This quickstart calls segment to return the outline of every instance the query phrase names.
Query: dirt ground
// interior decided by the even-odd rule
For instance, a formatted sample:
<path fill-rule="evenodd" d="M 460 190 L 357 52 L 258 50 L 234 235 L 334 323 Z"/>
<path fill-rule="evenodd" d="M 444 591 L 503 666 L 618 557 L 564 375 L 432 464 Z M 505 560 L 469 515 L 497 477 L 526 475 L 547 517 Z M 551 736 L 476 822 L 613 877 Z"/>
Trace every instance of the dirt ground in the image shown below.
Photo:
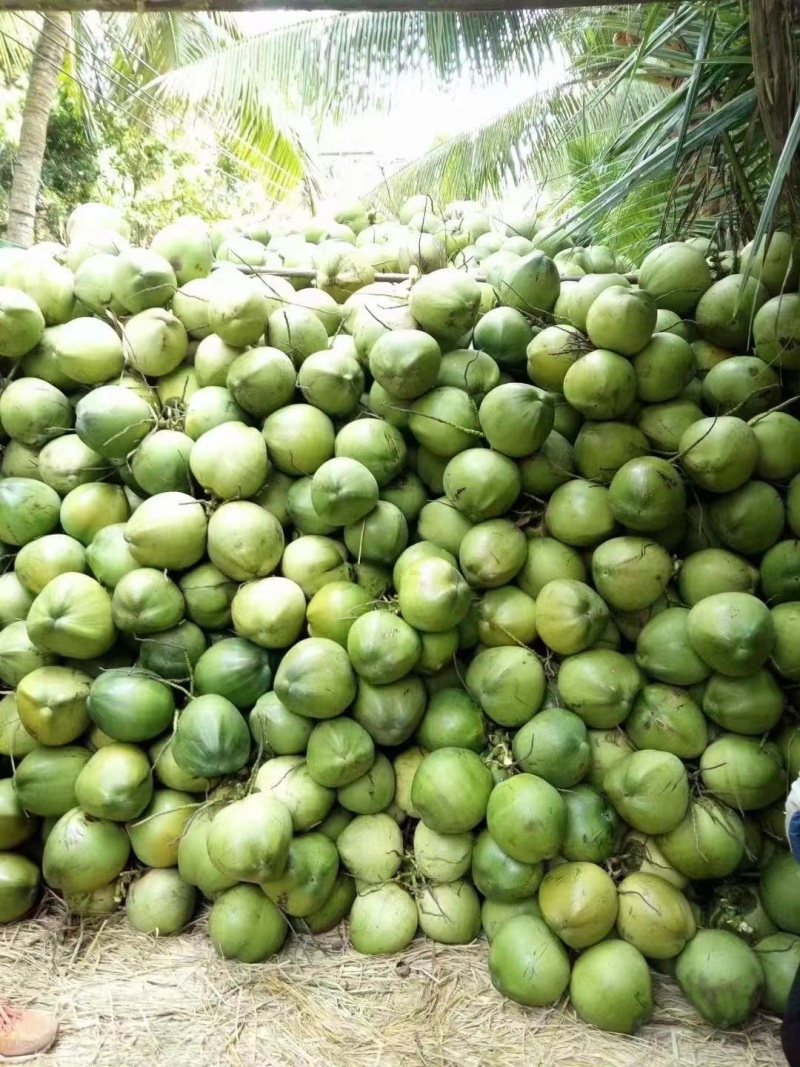
<path fill-rule="evenodd" d="M 657 979 L 657 1011 L 654 1020 L 635 1039 L 600 1033 L 580 1023 L 566 1005 L 546 1010 L 523 1009 L 504 1000 L 489 984 L 485 943 L 453 949 L 418 940 L 400 958 L 368 959 L 349 951 L 338 933 L 317 941 L 295 940 L 277 961 L 255 966 L 226 963 L 215 956 L 200 922 L 184 935 L 159 941 L 131 931 L 120 916 L 99 924 L 68 924 L 63 914 L 51 910 L 32 920 L 0 930 L 0 992 L 22 1004 L 55 1011 L 61 1019 L 60 1038 L 52 1052 L 36 1061 L 46 1067 L 360 1067 L 671 1067 L 777 1067 L 783 1062 L 775 1019 L 762 1015 L 740 1032 L 722 1034 L 707 1028 L 669 980 Z"/>

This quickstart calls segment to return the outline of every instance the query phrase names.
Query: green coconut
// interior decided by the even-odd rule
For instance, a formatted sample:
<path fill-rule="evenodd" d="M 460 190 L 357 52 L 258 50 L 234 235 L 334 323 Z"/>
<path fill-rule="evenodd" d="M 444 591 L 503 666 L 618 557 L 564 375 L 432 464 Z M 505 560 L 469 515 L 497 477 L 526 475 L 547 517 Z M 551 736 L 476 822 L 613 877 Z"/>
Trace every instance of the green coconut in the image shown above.
<path fill-rule="evenodd" d="M 771 742 L 763 742 L 758 738 L 729 733 L 721 735 L 708 746 L 699 762 L 704 785 L 714 796 L 741 812 L 763 808 L 775 801 L 784 791 L 783 760 L 778 746 Z"/>
<path fill-rule="evenodd" d="M 609 484 L 619 469 L 633 459 L 646 456 L 649 450 L 647 438 L 640 430 L 630 424 L 613 421 L 587 421 L 581 426 L 574 443 L 574 458 L 580 474 L 588 480 Z"/>
<path fill-rule="evenodd" d="M 655 333 L 653 337 L 635 357 L 633 363 L 637 379 L 637 395 L 640 400 L 650 403 L 666 401 L 679 396 L 694 377 L 696 368 L 694 353 L 688 343 L 680 337 L 666 333 Z"/>
<path fill-rule="evenodd" d="M 536 863 L 558 855 L 566 830 L 566 808 L 560 794 L 550 783 L 539 777 L 528 773 L 521 773 L 503 781 L 494 788 L 489 799 L 486 815 L 488 829 L 499 846 L 514 859 L 524 863 Z"/>
<path fill-rule="evenodd" d="M 112 295 L 129 313 L 135 314 L 149 308 L 164 307 L 172 298 L 178 286 L 176 275 L 170 263 L 155 251 L 149 251 L 139 248 L 132 248 L 123 252 L 116 258 L 112 272 Z"/>
<path fill-rule="evenodd" d="M 481 428 L 491 447 L 507 456 L 520 458 L 540 450 L 553 428 L 554 407 L 551 397 L 539 389 L 519 383 L 507 383 L 491 390 L 480 405 L 479 416 Z"/>
<path fill-rule="evenodd" d="M 609 492 L 607 488 L 584 479 L 573 479 L 558 487 L 552 494 L 545 510 L 545 526 L 551 536 L 564 544 L 581 548 L 590 548 L 608 538 L 615 530 L 615 521 L 609 508 Z"/>
<path fill-rule="evenodd" d="M 694 914 L 686 897 L 665 879 L 654 874 L 641 872 L 628 875 L 619 885 L 619 911 L 617 926 L 620 936 L 647 957 L 653 959 L 669 959 L 678 955 L 697 931 Z"/>
<path fill-rule="evenodd" d="M 787 933 L 773 933 L 761 939 L 753 946 L 763 969 L 765 982 L 761 1005 L 766 1010 L 781 1016 L 786 1013 L 790 991 L 800 963 L 800 937 Z"/>
<path fill-rule="evenodd" d="M 752 476 L 758 461 L 758 441 L 751 427 L 740 418 L 729 415 L 700 419 L 688 427 L 680 438 L 679 448 L 682 465 L 690 481 L 701 488 L 716 493 L 727 493 L 739 488 Z"/>
<path fill-rule="evenodd" d="M 585 333 L 588 312 L 597 297 L 605 290 L 613 286 L 629 289 L 631 284 L 624 275 L 613 272 L 607 274 L 603 273 L 591 272 L 580 278 L 575 286 L 569 305 L 568 319 L 577 329 Z M 566 289 L 562 282 L 562 297 Z"/>
<path fill-rule="evenodd" d="M 570 984 L 570 999 L 579 1017 L 584 1021 L 606 1031 L 629 1034 L 635 1033 L 649 1020 L 653 1010 L 652 983 L 646 960 L 634 946 L 622 941 L 611 939 L 595 945 L 581 955 L 574 966 Z"/>
<path fill-rule="evenodd" d="M 628 755 L 613 766 L 604 778 L 604 787 L 618 812 L 626 822 L 635 829 L 647 834 L 663 834 L 675 829 L 685 817 L 689 802 L 689 786 L 686 767 L 674 753 L 645 749 Z"/>
<path fill-rule="evenodd" d="M 477 754 L 470 750 L 458 748 L 442 748 L 428 754 L 420 763 L 412 783 L 411 800 L 422 821 L 431 829 L 441 833 L 463 833 L 475 827 L 484 818 L 493 783 L 491 773 Z"/>
<path fill-rule="evenodd" d="M 145 753 L 136 746 L 112 742 L 97 751 L 81 770 L 75 782 L 75 795 L 78 803 L 87 815 L 119 822 L 124 822 L 138 817 L 151 800 L 153 789 L 150 764 Z"/>
<path fill-rule="evenodd" d="M 478 410 L 473 399 L 464 391 L 453 387 L 442 386 L 434 389 L 415 400 L 411 405 L 408 426 L 416 441 L 434 455 L 449 458 L 474 445 L 479 434 Z"/>
<path fill-rule="evenodd" d="M 587 418 L 595 420 L 617 419 L 628 411 L 636 398 L 638 387 L 636 373 L 630 361 L 611 349 L 598 347 L 587 354 L 579 357 L 569 368 L 564 376 L 563 387 L 564 396 L 569 404 Z"/>
<path fill-rule="evenodd" d="M 31 351 L 40 340 L 45 328 L 45 318 L 35 300 L 21 289 L 3 284 L 0 288 L 0 356 L 17 359 Z"/>
<path fill-rule="evenodd" d="M 633 708 L 625 723 L 625 731 L 638 748 L 670 752 L 683 759 L 694 759 L 700 756 L 708 744 L 709 730 L 701 708 L 687 691 L 683 688 L 655 683 L 643 687 L 637 695 Z"/>
<path fill-rule="evenodd" d="M 574 655 L 570 655 L 562 661 L 558 671 L 557 680 L 560 695 L 565 705 L 577 713 L 590 728 L 607 729 L 618 725 L 628 716 L 642 683 L 641 673 L 627 657 L 612 649 L 593 649 Z"/>
<path fill-rule="evenodd" d="M 133 368 L 146 376 L 162 376 L 176 369 L 186 356 L 188 345 L 187 331 L 182 322 L 173 313 L 162 308 L 151 308 L 131 317 L 126 323 L 123 333 L 123 343 L 127 359 Z"/>
<path fill-rule="evenodd" d="M 610 608 L 622 611 L 638 611 L 651 605 L 665 592 L 673 573 L 673 561 L 668 552 L 654 541 L 636 537 L 620 537 L 605 541 L 595 549 L 592 558 L 592 574 L 595 587 Z"/>
<path fill-rule="evenodd" d="M 695 317 L 701 336 L 714 344 L 734 350 L 745 350 L 751 337 L 752 323 L 756 314 L 769 297 L 769 292 L 759 279 L 752 273 L 745 283 L 743 274 L 732 274 L 714 283 L 701 297 L 696 308 Z"/>
<path fill-rule="evenodd" d="M 455 341 L 461 338 L 475 325 L 481 295 L 478 283 L 468 276 L 450 269 L 434 271 L 422 277 L 412 288 L 409 303 L 410 311 L 422 328 L 441 341 Z"/>
<path fill-rule="evenodd" d="M 182 879 L 178 871 L 173 869 L 156 869 L 148 872 L 138 879 L 128 888 L 125 905 L 127 919 L 131 926 L 139 932 L 163 936 L 179 933 L 191 920 L 196 904 L 196 890 Z"/>
<path fill-rule="evenodd" d="M 489 311 L 478 320 L 473 335 L 473 342 L 477 350 L 484 352 L 493 358 L 501 367 L 508 368 L 521 367 L 525 365 L 527 348 L 534 336 L 534 332 L 523 313 L 514 308 L 506 307 L 497 307 Z"/>
<path fill-rule="evenodd" d="M 767 606 L 751 594 L 740 592 L 714 594 L 695 604 L 688 615 L 688 634 L 693 649 L 713 669 L 723 674 L 737 677 L 749 674 L 761 667 L 771 653 L 775 637 L 774 625 Z"/>
<path fill-rule="evenodd" d="M 7 273 L 5 280 L 7 284 L 26 294 L 34 300 L 44 317 L 45 323 L 50 326 L 68 321 L 74 310 L 74 277 L 72 271 L 44 253 L 41 244 L 22 254 Z"/>
<path fill-rule="evenodd" d="M 591 761 L 591 748 L 588 741 L 585 723 L 579 716 L 562 708 L 552 707 L 540 711 L 519 729 L 514 737 L 512 749 L 516 763 L 525 772 L 537 775 L 559 788 L 568 789 L 580 782 L 587 774 Z"/>
<path fill-rule="evenodd" d="M 0 417 L 5 432 L 17 442 L 34 447 L 40 447 L 63 434 L 71 428 L 74 420 L 74 412 L 65 394 L 53 385 L 36 377 L 21 377 L 7 383 L 0 398 Z M 5 462 L 9 458 L 6 452 Z"/>
<path fill-rule="evenodd" d="M 677 959 L 676 976 L 683 992 L 706 1021 L 717 1027 L 726 1029 L 744 1022 L 759 1005 L 764 987 L 764 974 L 757 955 L 745 942 L 728 931 L 716 930 L 701 930 L 689 943 Z"/>
<path fill-rule="evenodd" d="M 570 969 L 566 950 L 542 919 L 527 913 L 510 917 L 497 931 L 491 944 L 489 956 L 489 970 L 492 983 L 503 995 L 516 1002 L 527 1006 L 542 1007 L 553 1003 L 561 997 L 569 983 Z"/>
<path fill-rule="evenodd" d="M 217 897 L 209 915 L 209 936 L 218 954 L 225 959 L 234 959 L 247 963 L 263 962 L 281 949 L 288 933 L 288 924 L 276 905 L 265 895 L 259 886 L 240 884 L 227 889 Z"/>
<path fill-rule="evenodd" d="M 545 674 L 538 657 L 530 650 L 514 646 L 501 646 L 482 650 L 476 655 L 467 672 L 465 682 L 469 693 L 491 720 L 505 726 L 521 726 L 541 707 L 545 691 Z"/>
<path fill-rule="evenodd" d="M 105 886 L 119 875 L 127 863 L 131 846 L 123 827 L 113 822 L 92 818 L 76 807 L 64 814 L 53 827 L 45 843 L 42 861 L 42 872 L 48 885 L 63 892 L 90 892 Z"/>
<path fill-rule="evenodd" d="M 537 453 L 522 459 L 519 465 L 521 475 L 523 492 L 541 498 L 547 498 L 553 491 L 573 477 L 576 465 L 573 448 L 564 436 L 554 429 L 548 436 Z"/>
<path fill-rule="evenodd" d="M 753 342 L 757 356 L 770 366 L 777 366 L 787 370 L 800 370 L 800 294 L 792 293 L 784 293 L 769 300 L 760 307 L 753 321 Z"/>
<path fill-rule="evenodd" d="M 0 924 L 7 924 L 23 918 L 33 907 L 38 897 L 41 875 L 37 865 L 25 857 L 13 852 L 1 852 L 0 857 Z"/>
<path fill-rule="evenodd" d="M 656 838 L 655 843 L 669 864 L 683 875 L 694 880 L 714 879 L 725 877 L 737 869 L 743 858 L 745 849 L 745 830 L 741 818 L 725 804 L 709 796 L 703 796 L 691 801 L 685 817 L 674 829 Z"/>
<path fill-rule="evenodd" d="M 771 296 L 781 293 L 796 290 L 800 271 L 800 244 L 788 233 L 776 229 L 768 239 L 764 238 L 757 247 L 754 241 L 749 242 L 741 252 L 741 271 L 748 270 L 765 285 Z"/>
<path fill-rule="evenodd" d="M 599 638 L 606 626 L 609 618 L 607 606 L 598 594 L 583 582 L 570 579 L 555 579 L 544 584 L 538 594 L 536 606 L 537 628 L 540 637 L 547 647 L 561 655 L 571 655 L 585 650 Z"/>
<path fill-rule="evenodd" d="M 500 269 L 496 287 L 500 301 L 503 305 L 519 310 L 526 314 L 542 315 L 552 310 L 560 291 L 560 280 L 557 266 L 545 251 L 537 247 L 534 251 L 510 261 Z"/>
<path fill-rule="evenodd" d="M 654 298 L 659 308 L 669 309 L 681 316 L 689 316 L 694 310 L 703 293 L 712 286 L 712 274 L 702 252 L 684 242 L 676 241 L 660 245 L 645 257 L 639 269 L 638 285 Z"/>
<path fill-rule="evenodd" d="M 174 270 L 179 285 L 198 278 L 204 278 L 211 273 L 214 252 L 209 231 L 201 219 L 195 216 L 186 216 L 178 219 L 158 231 L 151 241 L 151 249 L 169 261 Z"/>
<path fill-rule="evenodd" d="M 591 305 L 586 318 L 586 332 L 596 349 L 610 350 L 625 356 L 632 356 L 641 351 L 651 339 L 656 325 L 656 303 L 648 293 L 641 289 L 636 291 L 622 286 L 612 286 L 601 291 Z"/>
<path fill-rule="evenodd" d="M 765 910 L 770 918 L 781 930 L 795 934 L 800 933 L 800 909 L 797 905 L 798 867 L 791 853 L 782 849 L 776 851 L 770 860 L 762 867 L 759 885 L 759 894 Z"/>
<path fill-rule="evenodd" d="M 757 439 L 759 448 L 759 457 L 756 472 L 760 478 L 772 483 L 782 483 L 792 478 L 800 469 L 800 421 L 784 411 L 772 411 L 755 417 L 750 421 Z"/>
<path fill-rule="evenodd" d="M 602 862 L 614 854 L 618 842 L 621 823 L 616 811 L 606 797 L 591 785 L 585 783 L 574 786 L 564 793 L 567 815 L 566 831 L 561 852 L 565 859 L 573 861 Z M 587 735 L 593 759 L 593 771 L 597 771 L 597 745 L 593 744 L 592 733 L 598 733 L 590 731 Z"/>
<path fill-rule="evenodd" d="M 703 418 L 703 412 L 695 402 L 685 396 L 661 403 L 644 406 L 637 419 L 637 425 L 646 437 L 652 448 L 660 452 L 677 452 L 681 435 L 694 423 Z"/>
<path fill-rule="evenodd" d="M 581 950 L 602 941 L 611 932 L 617 919 L 618 907 L 617 889 L 610 875 L 597 864 L 584 862 L 566 862 L 556 866 L 546 874 L 539 888 L 538 898 L 543 918 L 560 939 L 571 948 Z"/>

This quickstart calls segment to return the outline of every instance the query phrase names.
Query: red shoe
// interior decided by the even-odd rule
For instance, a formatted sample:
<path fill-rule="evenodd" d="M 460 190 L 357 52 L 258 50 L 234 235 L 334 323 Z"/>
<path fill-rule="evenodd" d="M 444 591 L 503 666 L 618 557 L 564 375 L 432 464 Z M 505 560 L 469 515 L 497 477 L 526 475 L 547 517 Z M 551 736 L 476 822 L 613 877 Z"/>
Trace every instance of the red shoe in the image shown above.
<path fill-rule="evenodd" d="M 52 1046 L 56 1038 L 58 1027 L 56 1020 L 43 1012 L 17 1010 L 6 1004 L 0 1003 L 0 1060 L 28 1057 L 45 1052 Z"/>

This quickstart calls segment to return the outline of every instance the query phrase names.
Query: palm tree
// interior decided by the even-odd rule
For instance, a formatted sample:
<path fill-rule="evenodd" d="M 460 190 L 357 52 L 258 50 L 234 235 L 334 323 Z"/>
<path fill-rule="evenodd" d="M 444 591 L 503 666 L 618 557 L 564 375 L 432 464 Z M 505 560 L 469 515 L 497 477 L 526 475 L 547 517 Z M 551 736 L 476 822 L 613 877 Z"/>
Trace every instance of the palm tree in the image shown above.
<path fill-rule="evenodd" d="M 26 246 L 33 241 L 36 205 L 45 150 L 48 119 L 55 101 L 59 72 L 64 58 L 66 35 L 69 19 L 67 14 L 58 11 L 43 25 L 34 49 L 23 113 L 20 140 L 10 192 L 6 236 L 11 242 Z"/>
<path fill-rule="evenodd" d="M 190 63 L 236 39 L 239 31 L 234 21 L 226 16 L 158 14 L 122 15 L 99 15 L 91 13 L 73 16 L 58 11 L 40 17 L 4 14 L 0 23 L 0 72 L 10 81 L 28 69 L 28 83 L 23 110 L 20 140 L 9 196 L 9 209 L 6 236 L 9 241 L 26 247 L 32 242 L 49 119 L 60 83 L 64 84 L 82 107 L 89 125 L 92 121 L 92 108 L 103 98 L 120 101 L 157 73 Z"/>
<path fill-rule="evenodd" d="M 465 69 L 475 81 L 495 83 L 537 70 L 544 57 L 557 53 L 565 59 L 565 77 L 477 130 L 457 134 L 399 171 L 371 193 L 374 199 L 394 202 L 411 192 L 436 189 L 443 199 L 496 197 L 511 183 L 543 186 L 554 207 L 570 213 L 574 234 L 614 235 L 618 244 L 639 247 L 694 226 L 725 241 L 735 231 L 738 238 L 772 226 L 779 208 L 785 221 L 797 222 L 797 151 L 800 138 L 800 98 L 796 74 L 800 52 L 800 0 L 675 0 L 645 5 L 616 5 L 604 8 L 460 14 L 420 12 L 333 14 L 300 21 L 255 37 L 243 37 L 225 49 L 157 79 L 147 88 L 160 99 L 201 105 L 213 112 L 222 130 L 271 108 L 335 123 L 371 107 L 387 108 L 406 75 L 441 85 Z"/>

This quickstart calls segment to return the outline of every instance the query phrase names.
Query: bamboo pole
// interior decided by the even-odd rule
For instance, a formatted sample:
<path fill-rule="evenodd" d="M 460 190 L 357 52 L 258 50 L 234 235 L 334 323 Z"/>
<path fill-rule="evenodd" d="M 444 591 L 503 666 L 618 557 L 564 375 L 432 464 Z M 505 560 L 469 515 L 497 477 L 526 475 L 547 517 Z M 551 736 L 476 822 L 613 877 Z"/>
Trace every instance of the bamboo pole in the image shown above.
<path fill-rule="evenodd" d="M 272 268 L 232 263 L 225 261 L 215 261 L 213 269 L 233 267 L 243 273 L 259 277 L 264 276 L 280 277 L 290 279 L 306 280 L 310 286 L 314 284 L 316 279 L 316 271 L 308 268 Z M 402 283 L 409 280 L 409 273 L 375 273 L 374 282 Z M 636 285 L 638 278 L 637 274 L 631 273 L 625 276 L 629 282 Z M 581 280 L 576 276 L 561 277 L 562 282 L 570 282 Z M 487 277 L 480 275 L 475 275 L 475 280 L 479 282 L 487 282 Z"/>

